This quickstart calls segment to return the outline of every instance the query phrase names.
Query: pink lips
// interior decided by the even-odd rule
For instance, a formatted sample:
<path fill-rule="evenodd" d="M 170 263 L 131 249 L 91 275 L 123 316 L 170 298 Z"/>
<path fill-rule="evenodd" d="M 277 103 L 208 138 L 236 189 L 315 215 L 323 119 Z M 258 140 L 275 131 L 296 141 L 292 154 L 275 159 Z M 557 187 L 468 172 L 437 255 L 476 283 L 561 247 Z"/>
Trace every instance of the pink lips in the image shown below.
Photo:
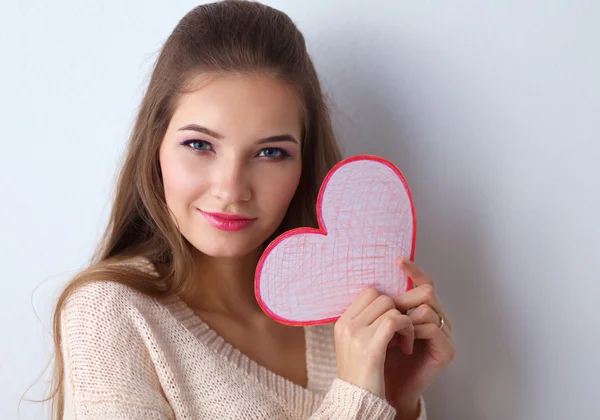
<path fill-rule="evenodd" d="M 207 220 L 212 226 L 221 230 L 230 231 L 238 231 L 248 227 L 257 219 L 248 218 L 243 216 L 219 213 L 213 213 L 205 212 L 199 209 L 200 212 Z"/>

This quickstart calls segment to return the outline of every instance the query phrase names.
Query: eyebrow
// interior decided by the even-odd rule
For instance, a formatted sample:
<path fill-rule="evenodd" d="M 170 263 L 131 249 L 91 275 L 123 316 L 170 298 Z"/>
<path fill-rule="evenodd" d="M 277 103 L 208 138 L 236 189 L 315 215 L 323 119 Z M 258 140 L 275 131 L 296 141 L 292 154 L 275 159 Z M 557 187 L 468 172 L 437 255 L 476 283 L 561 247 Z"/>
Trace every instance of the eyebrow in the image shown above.
<path fill-rule="evenodd" d="M 212 137 L 220 140 L 224 139 L 224 136 L 212 130 L 202 126 L 195 124 L 190 124 L 185 126 L 178 129 L 178 131 L 195 131 Z M 290 142 L 298 144 L 298 140 L 296 140 L 292 135 L 286 134 L 267 137 L 262 139 L 257 143 L 259 144 L 275 142 Z"/>

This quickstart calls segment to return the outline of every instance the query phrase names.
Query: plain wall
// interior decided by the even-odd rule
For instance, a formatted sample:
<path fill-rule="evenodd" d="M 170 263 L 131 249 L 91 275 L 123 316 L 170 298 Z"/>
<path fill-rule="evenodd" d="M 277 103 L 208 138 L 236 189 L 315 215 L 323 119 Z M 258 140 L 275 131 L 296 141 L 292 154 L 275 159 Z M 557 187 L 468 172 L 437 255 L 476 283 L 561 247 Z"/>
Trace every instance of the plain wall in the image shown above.
<path fill-rule="evenodd" d="M 431 419 L 536 419 L 596 418 L 599 414 L 600 369 L 599 284 L 600 144 L 600 3 L 592 1 L 326 1 L 268 1 L 290 15 L 302 30 L 333 107 L 336 130 L 347 156 L 362 153 L 379 155 L 394 161 L 405 174 L 414 196 L 418 222 L 416 260 L 433 276 L 441 299 L 454 321 L 458 355 L 426 395 Z M 51 305 L 59 289 L 88 259 L 107 221 L 114 175 L 157 51 L 179 19 L 197 3 L 189 1 L 133 1 L 120 2 L 8 0 L 0 3 L 0 125 L 0 259 L 2 266 L 0 373 L 0 419 L 46 419 L 40 404 L 23 403 L 17 412 L 18 399 L 40 374 L 51 353 Z M 41 398 L 47 375 L 26 396 Z"/>

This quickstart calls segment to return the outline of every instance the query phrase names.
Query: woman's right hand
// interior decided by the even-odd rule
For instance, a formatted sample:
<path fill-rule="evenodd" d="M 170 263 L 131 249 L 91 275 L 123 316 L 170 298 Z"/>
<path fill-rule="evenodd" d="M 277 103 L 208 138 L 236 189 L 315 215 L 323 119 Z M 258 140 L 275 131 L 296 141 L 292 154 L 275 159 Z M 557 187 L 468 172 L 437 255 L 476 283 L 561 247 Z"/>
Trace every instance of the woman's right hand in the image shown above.
<path fill-rule="evenodd" d="M 411 319 L 397 310 L 394 300 L 388 296 L 379 294 L 374 288 L 368 288 L 360 293 L 336 323 L 334 328 L 337 368 L 339 378 L 362 388 L 384 399 L 385 397 L 384 366 L 388 344 L 397 332 L 400 336 L 399 345 L 404 353 L 411 354 L 413 350 L 414 336 L 414 329 Z"/>

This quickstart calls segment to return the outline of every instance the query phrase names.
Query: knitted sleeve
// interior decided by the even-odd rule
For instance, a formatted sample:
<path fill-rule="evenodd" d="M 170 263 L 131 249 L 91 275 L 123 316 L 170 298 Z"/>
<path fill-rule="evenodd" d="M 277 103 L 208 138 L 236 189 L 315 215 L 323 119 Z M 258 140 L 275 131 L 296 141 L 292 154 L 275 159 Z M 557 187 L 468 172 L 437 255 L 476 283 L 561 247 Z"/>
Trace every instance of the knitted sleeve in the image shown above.
<path fill-rule="evenodd" d="M 87 285 L 76 291 L 67 299 L 61 318 L 62 355 L 65 375 L 64 390 L 65 419 L 144 419 L 165 420 L 174 418 L 173 412 L 164 395 L 144 340 L 143 320 L 137 315 L 135 307 L 130 304 L 126 293 L 121 293 L 121 286 L 110 285 L 106 282 L 96 282 Z"/>
<path fill-rule="evenodd" d="M 396 414 L 396 410 L 384 399 L 377 396 L 357 386 L 338 378 L 335 378 L 321 405 L 313 414 L 309 420 L 316 420 L 337 418 L 352 419 L 356 420 L 363 419 L 370 419 L 393 420 Z M 422 397 L 419 402 L 420 406 L 420 414 L 417 420 L 426 420 L 426 415 L 424 401 Z"/>

